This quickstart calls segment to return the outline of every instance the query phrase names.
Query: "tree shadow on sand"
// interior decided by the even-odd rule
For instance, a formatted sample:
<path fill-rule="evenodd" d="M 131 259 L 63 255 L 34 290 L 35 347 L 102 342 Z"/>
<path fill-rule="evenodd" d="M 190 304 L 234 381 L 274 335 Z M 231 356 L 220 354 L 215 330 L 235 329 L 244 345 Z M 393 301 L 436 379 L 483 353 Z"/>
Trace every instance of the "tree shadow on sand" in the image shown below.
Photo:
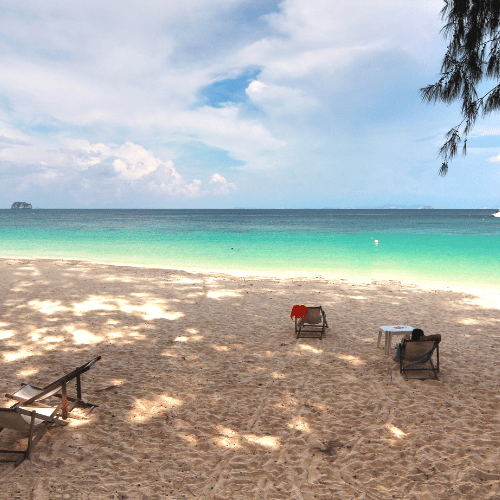
<path fill-rule="evenodd" d="M 311 498 L 379 498 L 394 494 L 404 498 L 442 491 L 454 495 L 487 495 L 500 485 L 500 471 L 493 452 L 497 437 L 495 389 L 498 378 L 496 340 L 500 334 L 500 306 L 469 294 L 428 290 L 387 282 L 358 284 L 341 281 L 229 277 L 225 275 L 101 265 L 72 261 L 0 260 L 1 292 L 2 392 L 10 392 L 26 381 L 42 386 L 97 355 L 103 359 L 83 376 L 84 397 L 100 405 L 91 418 L 48 433 L 36 448 L 32 458 L 3 480 L 5 493 L 31 495 L 35 488 L 57 495 L 126 495 L 130 498 Z M 440 381 L 405 381 L 399 376 L 397 364 L 375 347 L 379 325 L 405 323 L 442 336 Z M 293 304 L 323 305 L 330 327 L 323 339 L 295 339 L 290 313 Z M 8 445 L 16 447 L 25 442 L 12 433 Z"/>

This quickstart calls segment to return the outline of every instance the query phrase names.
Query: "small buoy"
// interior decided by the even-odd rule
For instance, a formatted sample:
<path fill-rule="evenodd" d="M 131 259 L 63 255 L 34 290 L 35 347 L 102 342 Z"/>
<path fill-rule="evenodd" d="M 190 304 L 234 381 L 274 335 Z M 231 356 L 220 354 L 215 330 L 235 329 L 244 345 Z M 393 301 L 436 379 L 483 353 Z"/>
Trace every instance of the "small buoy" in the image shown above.
<path fill-rule="evenodd" d="M 374 242 L 377 246 L 378 243 L 378 240 L 374 240 Z"/>

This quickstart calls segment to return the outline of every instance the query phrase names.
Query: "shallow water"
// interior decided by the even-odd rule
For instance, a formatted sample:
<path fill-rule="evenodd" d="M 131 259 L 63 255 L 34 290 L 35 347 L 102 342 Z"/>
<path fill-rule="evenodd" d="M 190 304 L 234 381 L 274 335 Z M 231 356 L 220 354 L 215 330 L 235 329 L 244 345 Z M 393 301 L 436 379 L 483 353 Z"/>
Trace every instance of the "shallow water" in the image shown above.
<path fill-rule="evenodd" d="M 306 273 L 352 279 L 389 279 L 440 284 L 494 288 L 499 282 L 500 219 L 491 217 L 492 210 L 25 210 L 0 210 L 0 256 L 37 257 L 86 259 L 106 263 L 211 270 L 227 270 L 301 274 Z"/>

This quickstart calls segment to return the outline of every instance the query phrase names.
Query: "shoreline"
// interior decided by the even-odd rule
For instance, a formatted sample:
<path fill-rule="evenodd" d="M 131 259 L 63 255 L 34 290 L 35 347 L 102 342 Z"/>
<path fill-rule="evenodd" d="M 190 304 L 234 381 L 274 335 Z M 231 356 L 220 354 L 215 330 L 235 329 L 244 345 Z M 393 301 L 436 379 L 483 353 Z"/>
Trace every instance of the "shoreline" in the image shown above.
<path fill-rule="evenodd" d="M 497 297 L 500 308 L 500 291 L 496 285 L 477 284 L 473 285 L 465 284 L 445 284 L 435 281 L 415 279 L 404 279 L 390 277 L 390 275 L 373 278 L 346 277 L 341 274 L 276 270 L 276 271 L 257 270 L 221 269 L 214 269 L 191 267 L 181 267 L 134 264 L 123 262 L 108 262 L 83 258 L 59 257 L 34 257 L 6 256 L 0 255 L 0 261 L 11 260 L 78 262 L 83 264 L 130 268 L 185 272 L 189 273 L 206 275 L 215 274 L 223 274 L 231 277 L 244 278 L 272 279 L 325 281 L 354 283 L 358 285 L 367 284 L 399 284 L 403 286 L 416 287 L 428 290 L 437 290 L 467 293 L 490 297 Z"/>

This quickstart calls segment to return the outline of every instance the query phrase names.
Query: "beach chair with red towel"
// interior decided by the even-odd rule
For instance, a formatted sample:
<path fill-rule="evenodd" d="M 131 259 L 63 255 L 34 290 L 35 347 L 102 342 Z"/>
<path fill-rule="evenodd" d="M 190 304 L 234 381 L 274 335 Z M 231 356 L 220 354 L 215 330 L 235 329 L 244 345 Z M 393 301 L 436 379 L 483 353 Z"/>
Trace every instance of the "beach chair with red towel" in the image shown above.
<path fill-rule="evenodd" d="M 322 338 L 324 334 L 325 330 L 328 326 L 326 318 L 326 314 L 323 310 L 321 306 L 307 307 L 303 305 L 295 305 L 292 309 L 291 317 L 295 320 L 295 332 L 296 338 L 304 337 L 305 338 Z"/>

